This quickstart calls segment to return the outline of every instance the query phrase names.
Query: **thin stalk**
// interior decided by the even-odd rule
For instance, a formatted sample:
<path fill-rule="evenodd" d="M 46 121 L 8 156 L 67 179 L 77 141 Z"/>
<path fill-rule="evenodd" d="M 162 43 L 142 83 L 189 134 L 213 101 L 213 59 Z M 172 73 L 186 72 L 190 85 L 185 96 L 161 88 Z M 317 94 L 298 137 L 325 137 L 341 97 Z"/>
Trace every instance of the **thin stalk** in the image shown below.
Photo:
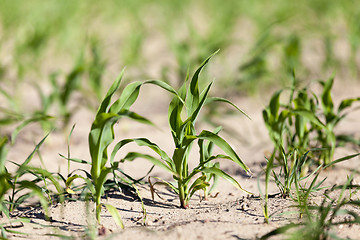
<path fill-rule="evenodd" d="M 96 213 L 96 218 L 98 223 L 100 223 L 100 219 L 101 207 L 101 194 L 97 194 L 96 197 L 95 201 Z"/>
<path fill-rule="evenodd" d="M 186 196 L 186 186 L 184 186 L 183 182 L 182 184 L 182 179 L 179 179 L 178 181 L 179 195 L 180 203 L 180 207 L 186 209 L 189 207 L 188 200 Z"/>

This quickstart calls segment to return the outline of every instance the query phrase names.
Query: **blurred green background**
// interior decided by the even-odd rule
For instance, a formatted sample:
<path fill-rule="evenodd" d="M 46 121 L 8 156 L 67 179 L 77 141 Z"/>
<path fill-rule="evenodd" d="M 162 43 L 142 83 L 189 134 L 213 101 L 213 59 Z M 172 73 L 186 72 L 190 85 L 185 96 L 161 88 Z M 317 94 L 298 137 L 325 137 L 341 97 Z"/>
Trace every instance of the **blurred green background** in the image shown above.
<path fill-rule="evenodd" d="M 2 124 L 5 124 L 27 118 L 48 116 L 56 101 L 58 114 L 66 119 L 71 113 L 69 106 L 74 100 L 74 95 L 79 94 L 85 105 L 94 108 L 108 86 L 126 65 L 126 81 L 154 78 L 178 84 L 185 78 L 187 69 L 192 70 L 208 56 L 216 50 L 221 49 L 206 73 L 210 79 L 216 78 L 218 92 L 224 95 L 231 96 L 255 95 L 268 87 L 287 86 L 293 70 L 299 80 L 308 81 L 319 78 L 325 79 L 335 72 L 338 79 L 354 81 L 358 77 L 360 69 L 360 5 L 354 0 L 301 0 L 297 1 L 263 0 L 246 1 L 242 0 L 184 0 L 180 1 L 162 0 L 105 0 L 101 1 L 89 0 L 46 0 L 0 0 L 0 75 Z M 25 118 L 27 110 L 22 104 L 27 97 L 23 95 L 24 89 L 32 89 L 36 91 L 41 102 L 35 112 L 28 113 Z"/>

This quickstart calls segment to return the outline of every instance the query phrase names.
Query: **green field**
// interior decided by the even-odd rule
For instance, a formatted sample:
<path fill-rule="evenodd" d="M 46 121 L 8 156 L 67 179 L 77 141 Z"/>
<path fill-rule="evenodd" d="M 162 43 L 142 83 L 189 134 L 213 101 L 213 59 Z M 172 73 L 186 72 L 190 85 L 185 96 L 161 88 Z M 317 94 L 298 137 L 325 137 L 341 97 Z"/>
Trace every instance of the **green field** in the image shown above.
<path fill-rule="evenodd" d="M 125 228 L 120 211 L 114 206 L 104 202 L 104 196 L 115 191 L 128 191 L 137 196 L 141 203 L 143 226 L 146 222 L 148 205 L 139 192 L 139 187 L 148 186 L 154 199 L 155 186 L 165 186 L 178 198 L 182 208 L 189 208 L 189 201 L 198 194 L 207 200 L 221 178 L 226 180 L 241 192 L 255 196 L 262 202 L 262 217 L 266 223 L 272 222 L 272 212 L 268 207 L 269 198 L 291 199 L 301 220 L 289 222 L 262 234 L 263 239 L 280 234 L 287 239 L 334 239 L 336 235 L 329 230 L 336 225 L 360 223 L 358 185 L 352 183 L 359 175 L 359 169 L 352 169 L 339 185 L 328 186 L 322 175 L 334 175 L 334 168 L 341 163 L 359 158 L 360 141 L 355 122 L 353 133 L 337 131 L 340 125 L 359 108 L 360 90 L 356 96 L 346 93 L 347 89 L 359 87 L 360 67 L 360 4 L 352 0 L 247 1 L 239 0 L 182 0 L 102 0 L 61 0 L 0 0 L 0 187 L 1 237 L 5 239 L 24 234 L 8 225 L 17 222 L 28 223 L 32 217 L 19 219 L 14 214 L 31 203 L 43 210 L 45 220 L 50 222 L 49 209 L 59 203 L 72 201 L 95 202 L 94 223 L 84 226 L 82 238 L 96 238 L 100 235 L 102 209 L 107 209 L 119 228 Z M 264 185 L 255 192 L 247 190 L 237 176 L 227 173 L 218 160 L 223 159 L 236 163 L 239 170 L 251 175 L 251 159 L 242 159 L 231 141 L 241 137 L 214 122 L 213 118 L 233 116 L 252 118 L 237 105 L 239 98 L 250 102 L 259 99 L 266 102 L 262 109 L 263 125 L 268 131 L 262 132 L 272 147 L 264 154 L 265 163 L 256 174 Z M 170 153 L 146 136 L 123 138 L 116 127 L 122 123 L 124 117 L 129 122 L 140 122 L 151 128 L 171 132 Z M 76 120 L 83 111 L 93 116 L 88 122 L 87 141 L 81 143 L 89 153 L 88 159 L 79 159 L 70 152 L 72 134 L 78 128 Z M 51 163 L 42 157 L 40 149 L 54 144 L 53 135 L 60 136 L 67 147 L 67 153 L 60 152 L 66 171 L 46 170 Z M 163 180 L 144 171 L 142 179 L 134 179 L 131 172 L 124 172 L 121 165 L 142 158 L 168 173 L 169 178 Z M 169 127 L 157 126 L 157 114 L 143 114 L 136 110 L 149 108 L 148 112 L 159 111 L 149 100 L 158 101 L 156 106 L 167 106 L 162 115 Z M 24 159 L 8 159 L 19 148 L 26 150 Z M 139 146 L 138 151 L 122 150 L 129 143 Z M 336 153 L 345 146 L 351 151 L 340 157 Z M 57 234 L 61 238 L 80 237 L 71 233 Z M 271 195 L 268 188 L 271 184 L 277 188 L 277 194 Z M 317 205 L 312 204 L 311 197 L 321 197 Z M 193 160 L 191 151 L 199 151 L 198 159 Z M 335 219 L 340 213 L 349 216 L 344 220 Z M 116 153 L 123 151 L 124 155 L 120 160 Z M 340 93 L 343 86 L 342 98 L 333 95 Z M 62 150 L 53 149 L 55 156 Z M 144 147 L 151 152 L 140 152 Z M 212 128 L 205 128 L 207 122 Z"/>

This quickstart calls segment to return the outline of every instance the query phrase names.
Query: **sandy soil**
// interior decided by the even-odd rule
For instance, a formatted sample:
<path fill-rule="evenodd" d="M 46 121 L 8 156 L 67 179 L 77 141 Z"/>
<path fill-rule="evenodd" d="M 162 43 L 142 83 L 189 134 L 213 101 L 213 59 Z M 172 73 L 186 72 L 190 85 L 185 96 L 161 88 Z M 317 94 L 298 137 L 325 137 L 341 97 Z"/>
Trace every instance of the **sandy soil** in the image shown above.
<path fill-rule="evenodd" d="M 128 193 L 113 192 L 104 197 L 103 202 L 111 204 L 119 210 L 125 225 L 125 229 L 119 229 L 106 209 L 102 209 L 101 220 L 103 227 L 97 231 L 104 234 L 98 238 L 129 239 L 255 239 L 278 227 L 288 223 L 300 221 L 298 214 L 280 214 L 296 210 L 293 206 L 295 202 L 289 199 L 270 198 L 270 214 L 274 214 L 269 224 L 265 224 L 262 209 L 263 201 L 236 189 L 227 182 L 221 181 L 218 186 L 218 195 L 206 201 L 196 194 L 191 201 L 189 210 L 180 209 L 178 199 L 169 189 L 158 187 L 157 190 L 162 199 L 156 196 L 152 201 L 148 184 L 138 187 L 143 198 L 147 214 L 144 227 L 144 222 L 141 203 L 136 196 Z M 231 143 L 245 163 L 252 169 L 253 177 L 247 177 L 239 167 L 227 161 L 221 161 L 222 168 L 237 179 L 243 187 L 259 196 L 258 177 L 265 163 L 264 155 L 272 149 L 260 112 L 272 94 L 266 93 L 260 97 L 248 99 L 235 99 L 236 104 L 250 115 L 252 121 L 240 115 L 234 116 L 219 116 L 215 120 L 224 126 L 224 131 L 221 135 Z M 45 221 L 43 211 L 35 206 L 27 206 L 14 212 L 13 219 L 24 216 L 32 220 L 28 223 L 13 223 L 12 230 L 23 232 L 29 235 L 7 234 L 12 239 L 53 239 L 58 234 L 80 238 L 86 238 L 86 230 L 94 221 L 93 204 L 79 201 L 67 201 L 50 207 L 51 221 Z M 171 138 L 167 124 L 167 101 L 159 101 L 168 98 L 158 93 L 150 86 L 141 96 L 134 109 L 154 121 L 162 130 L 138 124 L 125 120 L 120 122 L 116 129 L 117 139 L 132 137 L 147 137 L 171 154 L 172 145 Z M 67 155 L 66 139 L 68 131 L 52 133 L 41 151 L 47 170 L 67 173 L 67 162 L 58 156 L 58 152 Z M 82 109 L 72 118 L 71 123 L 77 123 L 71 142 L 71 157 L 89 159 L 87 144 L 87 136 L 93 117 L 93 112 Z M 23 131 L 9 154 L 8 158 L 19 162 L 23 161 L 43 134 L 34 124 Z M 360 170 L 359 158 L 337 165 L 331 170 L 321 174 L 321 178 L 328 177 L 324 185 L 328 186 L 344 183 L 352 168 Z M 337 130 L 339 132 L 352 133 L 360 137 L 359 111 L 350 114 Z M 121 166 L 124 171 L 134 177 L 142 177 L 152 165 L 142 159 Z M 359 85 L 345 85 L 337 81 L 334 95 L 336 99 L 358 96 Z M 341 225 L 333 229 L 340 237 L 359 239 L 360 226 L 356 225 Z M 336 150 L 336 158 L 360 151 L 347 146 Z M 150 175 L 169 180 L 171 176 L 160 169 L 156 168 Z M 320 204 L 323 191 L 314 195 L 310 201 Z M 133 144 L 119 154 L 119 158 L 129 150 L 143 150 Z M 272 182 L 270 186 L 270 193 L 279 192 Z M 260 176 L 259 187 L 264 190 L 263 177 Z M 202 124 L 198 127 L 213 129 L 209 124 Z M 360 175 L 355 175 L 354 182 L 360 182 Z M 74 169 L 85 166 L 72 164 L 71 168 Z M 9 221 L 2 216 L 0 222 L 5 223 Z M 197 150 L 194 148 L 193 157 L 197 157 Z M 34 159 L 33 164 L 37 164 L 38 159 Z M 360 209 L 353 210 L 360 214 Z"/>

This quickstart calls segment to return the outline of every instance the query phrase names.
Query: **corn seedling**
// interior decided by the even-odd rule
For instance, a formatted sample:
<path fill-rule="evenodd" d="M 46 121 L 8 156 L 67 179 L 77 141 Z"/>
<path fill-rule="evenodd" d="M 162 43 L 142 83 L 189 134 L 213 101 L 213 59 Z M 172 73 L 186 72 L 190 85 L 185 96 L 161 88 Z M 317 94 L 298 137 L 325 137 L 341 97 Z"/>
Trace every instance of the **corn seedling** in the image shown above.
<path fill-rule="evenodd" d="M 112 85 L 98 108 L 95 119 L 92 125 L 89 135 L 89 149 L 91 157 L 91 162 L 77 159 L 68 159 L 70 160 L 91 165 L 91 169 L 90 174 L 85 172 L 87 176 L 86 178 L 76 174 L 70 175 L 66 181 L 67 190 L 69 189 L 72 182 L 77 178 L 82 178 L 86 183 L 95 202 L 96 208 L 96 217 L 98 222 L 100 222 L 101 201 L 101 197 L 102 197 L 106 188 L 107 176 L 115 171 L 119 171 L 124 174 L 118 166 L 120 162 L 114 162 L 113 156 L 120 149 L 114 148 L 110 159 L 108 156 L 108 146 L 114 141 L 115 137 L 113 127 L 121 118 L 126 117 L 142 123 L 153 125 L 152 122 L 137 114 L 129 110 L 130 106 L 137 100 L 141 86 L 145 84 L 153 84 L 166 89 L 171 92 L 176 93 L 171 87 L 161 81 L 151 80 L 144 82 L 135 82 L 128 85 L 123 90 L 121 95 L 116 101 L 111 104 L 111 100 L 116 91 L 119 89 L 123 74 L 123 71 Z M 118 215 L 111 206 L 105 205 L 113 216 L 120 223 L 121 220 Z M 110 183 L 110 185 L 119 184 L 115 175 L 114 176 L 114 182 Z M 110 167 L 105 166 L 110 161 Z"/>
<path fill-rule="evenodd" d="M 146 138 L 126 139 L 122 140 L 115 145 L 112 157 L 114 157 L 117 151 L 127 144 L 133 142 L 140 146 L 146 146 L 160 156 L 160 160 L 149 155 L 133 152 L 129 153 L 124 159 L 130 158 L 133 159 L 137 157 L 145 158 L 154 164 L 170 172 L 177 184 L 175 184 L 165 181 L 161 181 L 154 184 L 164 184 L 171 188 L 179 197 L 181 208 L 188 208 L 190 199 L 196 191 L 208 189 L 209 184 L 206 180 L 210 175 L 205 174 L 214 174 L 227 180 L 240 189 L 244 190 L 238 182 L 232 177 L 223 171 L 215 164 L 210 166 L 209 163 L 219 158 L 232 160 L 248 173 L 250 172 L 249 168 L 245 165 L 231 146 L 222 138 L 216 133 L 204 130 L 197 134 L 195 128 L 195 123 L 204 105 L 217 101 L 228 103 L 235 107 L 241 112 L 243 112 L 229 101 L 222 98 L 214 98 L 208 97 L 212 82 L 200 93 L 199 86 L 199 75 L 201 71 L 213 55 L 205 60 L 197 70 L 190 81 L 188 81 L 188 73 L 184 84 L 177 92 L 174 90 L 170 91 L 175 95 L 170 104 L 168 114 L 168 119 L 175 147 L 171 158 L 157 145 Z M 189 158 L 193 143 L 197 140 L 200 141 L 199 145 L 203 152 L 202 157 L 196 167 L 190 171 L 188 166 Z M 207 149 L 204 148 L 203 141 L 209 141 L 224 151 L 228 155 L 215 155 L 207 156 L 211 147 Z M 198 173 L 203 173 L 202 175 L 193 180 Z M 187 118 L 183 120 L 182 117 L 186 114 Z M 165 90 L 173 89 L 169 87 Z"/>
<path fill-rule="evenodd" d="M 274 151 L 278 153 L 277 157 L 281 160 L 281 153 L 280 146 L 284 146 L 287 150 L 286 156 L 295 149 L 299 150 L 300 155 L 304 154 L 308 149 L 315 148 L 321 148 L 319 156 L 313 155 L 313 158 L 318 158 L 318 164 L 328 165 L 333 159 L 334 150 L 337 145 L 337 140 L 345 140 L 355 142 L 350 136 L 336 135 L 333 129 L 349 114 L 345 110 L 352 106 L 353 102 L 360 101 L 360 98 L 353 98 L 342 100 L 336 111 L 331 96 L 331 90 L 333 83 L 333 77 L 326 82 L 322 81 L 320 82 L 323 87 L 323 91 L 319 97 L 314 94 L 308 94 L 309 90 L 305 88 L 301 90 L 296 90 L 295 76 L 293 76 L 293 86 L 292 86 L 288 103 L 283 104 L 279 101 L 282 90 L 276 92 L 272 97 L 269 105 L 263 112 L 263 119 L 268 129 L 269 135 L 274 145 Z M 321 99 L 321 105 L 319 102 Z"/>

